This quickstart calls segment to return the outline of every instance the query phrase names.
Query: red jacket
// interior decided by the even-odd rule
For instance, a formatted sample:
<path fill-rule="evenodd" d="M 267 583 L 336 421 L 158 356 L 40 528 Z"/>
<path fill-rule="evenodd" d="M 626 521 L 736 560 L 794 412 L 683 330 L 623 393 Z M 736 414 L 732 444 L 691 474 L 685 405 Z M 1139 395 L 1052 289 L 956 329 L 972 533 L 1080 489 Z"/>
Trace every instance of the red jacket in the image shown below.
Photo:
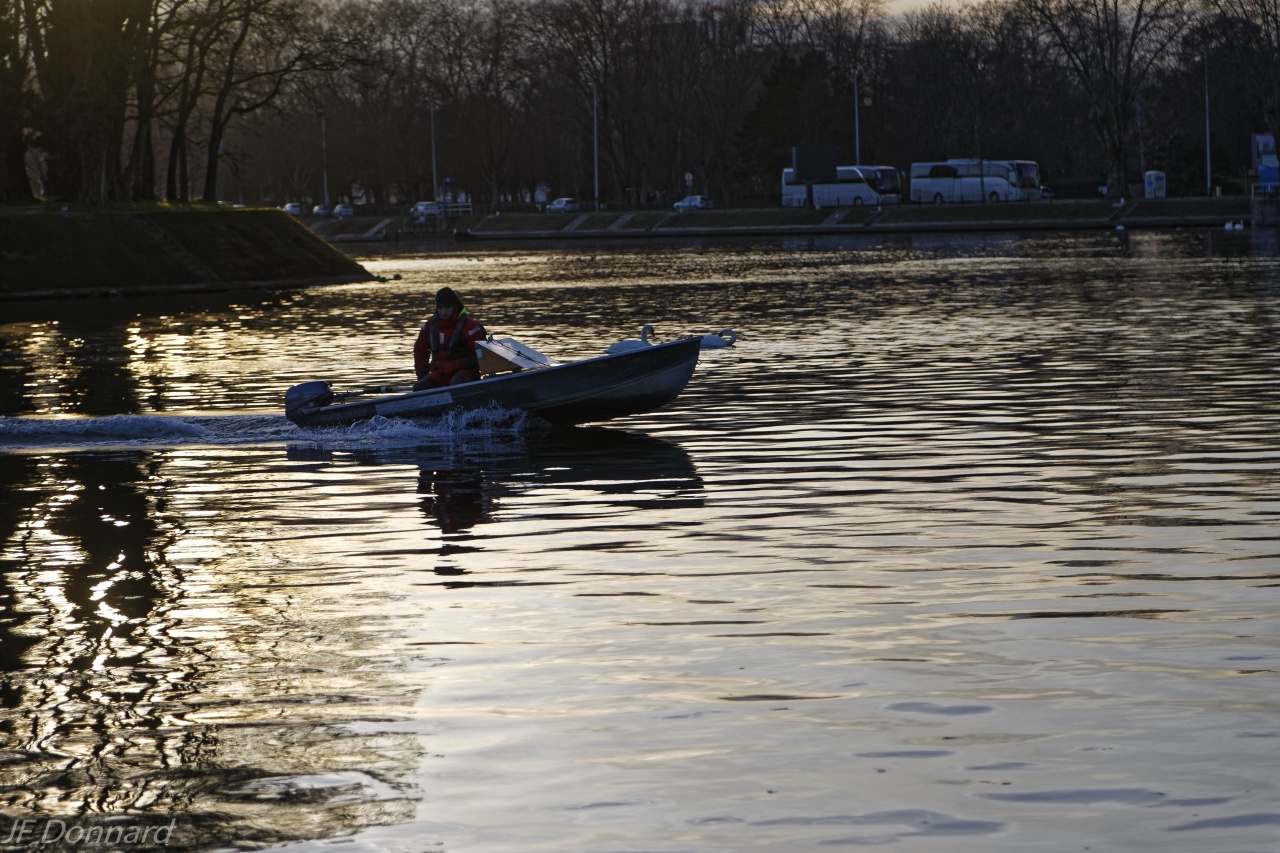
<path fill-rule="evenodd" d="M 479 370 L 474 343 L 485 339 L 486 332 L 481 324 L 471 317 L 464 311 L 444 321 L 435 314 L 422 326 L 414 347 L 414 372 L 421 373 L 434 366 L 455 371 L 459 369 Z"/>

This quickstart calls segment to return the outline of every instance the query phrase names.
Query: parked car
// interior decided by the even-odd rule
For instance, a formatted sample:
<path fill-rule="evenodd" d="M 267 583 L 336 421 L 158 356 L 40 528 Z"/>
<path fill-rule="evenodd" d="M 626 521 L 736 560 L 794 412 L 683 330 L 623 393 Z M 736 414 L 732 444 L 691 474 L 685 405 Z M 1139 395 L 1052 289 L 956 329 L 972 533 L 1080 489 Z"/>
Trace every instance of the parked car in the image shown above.
<path fill-rule="evenodd" d="M 294 202 L 296 203 L 286 203 L 281 209 L 288 214 L 298 216 L 302 215 L 302 204 Z"/>
<path fill-rule="evenodd" d="M 334 207 L 334 215 L 340 219 L 353 216 L 354 212 L 353 208 L 350 204 L 340 203 Z"/>
<path fill-rule="evenodd" d="M 443 214 L 443 205 L 439 202 L 419 201 L 413 205 L 410 211 L 412 215 L 419 219 L 430 216 L 438 216 Z"/>
<path fill-rule="evenodd" d="M 580 209 L 579 203 L 573 198 L 564 197 L 556 199 L 548 204 L 546 208 L 546 212 L 578 212 Z"/>
<path fill-rule="evenodd" d="M 323 205 L 315 205 L 312 210 L 312 215 L 319 217 L 328 217 L 330 214 L 330 209 Z"/>
<path fill-rule="evenodd" d="M 710 199 L 701 195 L 689 195 L 672 205 L 675 211 L 685 211 L 703 209 L 710 209 L 713 205 Z"/>

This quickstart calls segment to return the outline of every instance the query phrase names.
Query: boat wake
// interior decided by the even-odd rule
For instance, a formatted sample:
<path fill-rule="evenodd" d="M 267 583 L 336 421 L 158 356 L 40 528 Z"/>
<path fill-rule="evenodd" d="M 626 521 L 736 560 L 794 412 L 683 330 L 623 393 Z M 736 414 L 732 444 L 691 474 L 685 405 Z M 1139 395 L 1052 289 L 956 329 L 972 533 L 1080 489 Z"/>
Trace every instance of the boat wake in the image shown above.
<path fill-rule="evenodd" d="M 28 452 L 48 449 L 69 450 L 97 450 L 119 448 L 162 448 L 174 446 L 249 445 L 295 445 L 300 443 L 329 448 L 399 446 L 461 435 L 513 435 L 540 429 L 541 421 L 524 413 L 495 407 L 464 412 L 452 412 L 442 417 L 422 420 L 376 418 L 351 425 L 306 429 L 296 426 L 281 415 L 118 415 L 103 417 L 0 417 L 0 452 Z"/>

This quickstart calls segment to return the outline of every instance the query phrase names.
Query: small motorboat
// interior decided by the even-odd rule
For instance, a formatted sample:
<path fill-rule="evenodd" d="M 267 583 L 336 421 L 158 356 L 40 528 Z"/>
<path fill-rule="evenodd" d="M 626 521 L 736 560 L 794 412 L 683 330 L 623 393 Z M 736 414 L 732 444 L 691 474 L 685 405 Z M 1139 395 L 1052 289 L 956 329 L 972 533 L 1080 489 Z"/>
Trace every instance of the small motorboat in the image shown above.
<path fill-rule="evenodd" d="M 493 406 L 532 413 L 558 426 L 596 422 L 652 411 L 674 400 L 684 390 L 696 366 L 702 338 L 691 337 L 630 351 L 566 363 L 558 363 L 511 339 L 481 342 L 481 380 L 416 392 L 409 387 L 381 387 L 355 391 L 335 391 L 327 381 L 308 381 L 289 388 L 285 396 L 286 416 L 294 423 L 305 428 L 349 424 L 377 417 L 433 418 L 454 410 L 478 409 Z"/>

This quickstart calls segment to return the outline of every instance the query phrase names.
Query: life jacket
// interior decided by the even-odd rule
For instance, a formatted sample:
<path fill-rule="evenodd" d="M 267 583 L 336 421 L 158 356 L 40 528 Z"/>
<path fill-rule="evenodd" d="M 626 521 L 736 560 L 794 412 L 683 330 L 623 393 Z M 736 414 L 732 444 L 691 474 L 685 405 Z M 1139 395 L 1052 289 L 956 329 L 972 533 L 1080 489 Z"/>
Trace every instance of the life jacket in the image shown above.
<path fill-rule="evenodd" d="M 447 340 L 442 344 L 440 340 L 439 317 L 434 313 L 424 326 L 430 352 L 433 357 L 438 353 L 442 353 L 444 358 L 464 361 L 469 368 L 478 369 L 478 361 L 473 343 L 467 337 L 465 333 L 468 325 L 474 322 L 463 308 L 454 319 L 452 331 Z"/>

